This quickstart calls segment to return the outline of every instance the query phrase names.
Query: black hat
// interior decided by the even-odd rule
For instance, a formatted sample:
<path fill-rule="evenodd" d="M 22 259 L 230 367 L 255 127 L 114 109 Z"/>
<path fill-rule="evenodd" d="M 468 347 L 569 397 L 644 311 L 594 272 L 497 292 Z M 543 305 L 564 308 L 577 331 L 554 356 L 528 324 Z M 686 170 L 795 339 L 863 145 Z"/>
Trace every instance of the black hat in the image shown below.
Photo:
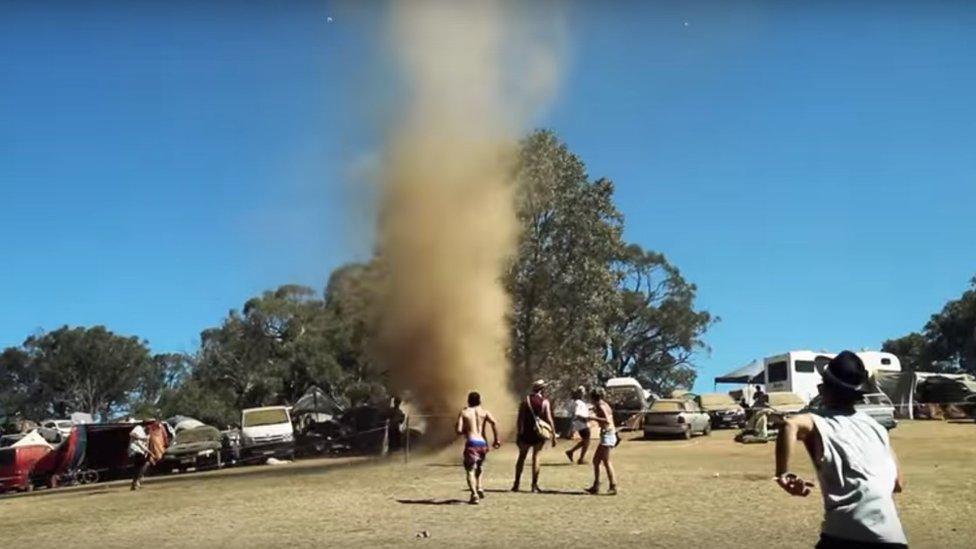
<path fill-rule="evenodd" d="M 825 356 L 818 356 L 815 360 L 816 366 L 826 385 L 845 391 L 861 394 L 867 393 L 868 373 L 862 360 L 855 353 L 845 350 L 831 359 Z"/>

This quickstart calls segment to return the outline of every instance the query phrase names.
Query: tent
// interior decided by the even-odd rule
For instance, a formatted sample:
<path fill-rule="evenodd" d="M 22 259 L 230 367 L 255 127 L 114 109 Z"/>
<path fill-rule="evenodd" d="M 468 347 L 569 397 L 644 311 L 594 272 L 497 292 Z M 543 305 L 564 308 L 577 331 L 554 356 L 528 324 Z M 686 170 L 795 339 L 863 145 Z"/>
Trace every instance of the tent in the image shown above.
<path fill-rule="evenodd" d="M 721 376 L 716 377 L 714 380 L 716 387 L 719 383 L 742 384 L 747 384 L 754 383 L 763 384 L 763 373 L 765 369 L 763 360 L 759 359 L 751 362 L 733 371 Z"/>
<path fill-rule="evenodd" d="M 956 405 L 967 404 L 971 396 L 976 394 L 976 379 L 970 374 L 948 374 L 938 373 L 877 371 L 874 376 L 874 381 L 879 390 L 887 395 L 893 403 L 897 417 L 912 419 L 916 418 L 914 408 L 917 403 L 933 403 L 943 405 Z"/>

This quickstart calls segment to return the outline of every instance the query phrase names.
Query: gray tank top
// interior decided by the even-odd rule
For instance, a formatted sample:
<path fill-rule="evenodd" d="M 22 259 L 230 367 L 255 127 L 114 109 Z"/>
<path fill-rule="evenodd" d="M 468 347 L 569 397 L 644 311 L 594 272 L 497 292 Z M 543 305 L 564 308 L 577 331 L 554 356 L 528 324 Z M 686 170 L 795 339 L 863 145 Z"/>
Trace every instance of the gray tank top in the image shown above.
<path fill-rule="evenodd" d="M 867 542 L 908 544 L 893 499 L 893 491 L 897 476 L 897 467 L 891 452 L 888 434 L 884 427 L 862 412 L 847 414 L 826 411 L 812 416 L 822 441 L 823 459 L 816 465 L 825 507 L 823 533 L 842 539 Z"/>

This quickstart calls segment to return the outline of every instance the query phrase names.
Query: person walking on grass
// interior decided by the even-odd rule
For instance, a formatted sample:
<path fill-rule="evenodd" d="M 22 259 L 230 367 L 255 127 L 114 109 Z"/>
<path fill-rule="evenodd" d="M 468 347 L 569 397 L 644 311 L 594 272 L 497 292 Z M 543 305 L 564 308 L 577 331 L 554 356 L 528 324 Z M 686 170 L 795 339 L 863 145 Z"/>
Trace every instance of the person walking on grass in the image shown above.
<path fill-rule="evenodd" d="M 609 484 L 607 495 L 617 495 L 617 481 L 614 468 L 611 459 L 611 451 L 618 445 L 619 441 L 614 424 L 612 407 L 606 402 L 604 390 L 595 387 L 590 393 L 590 398 L 593 406 L 594 414 L 589 416 L 589 420 L 597 422 L 600 426 L 600 440 L 593 459 L 594 481 L 592 486 L 585 491 L 594 495 L 599 494 L 600 484 L 600 466 L 603 465 L 606 471 Z"/>
<path fill-rule="evenodd" d="M 490 412 L 482 407 L 480 394 L 476 392 L 470 392 L 467 399 L 467 407 L 461 410 L 458 417 L 456 429 L 457 435 L 465 437 L 465 444 L 463 452 L 463 462 L 466 473 L 466 478 L 470 493 L 469 504 L 477 504 L 486 496 L 483 487 L 483 467 L 489 449 L 485 433 L 487 424 L 491 426 L 493 438 L 492 448 L 498 449 L 500 445 L 496 420 Z"/>
<path fill-rule="evenodd" d="M 528 452 L 532 450 L 532 481 L 531 492 L 536 493 L 541 493 L 538 483 L 541 465 L 539 461 L 539 453 L 543 448 L 547 440 L 551 440 L 552 447 L 556 447 L 555 426 L 550 403 L 545 394 L 547 383 L 541 379 L 533 382 L 531 394 L 524 398 L 520 404 L 517 421 L 517 442 L 519 453 L 516 463 L 514 484 L 511 491 L 516 492 L 520 490 L 520 482 L 525 462 Z"/>
<path fill-rule="evenodd" d="M 903 491 L 904 481 L 886 429 L 870 417 L 854 408 L 865 392 L 868 375 L 861 358 L 848 350 L 831 359 L 818 357 L 815 364 L 824 382 L 818 386 L 823 404 L 821 411 L 793 416 L 786 419 L 779 432 L 776 444 L 776 483 L 791 496 L 807 497 L 814 485 L 791 472 L 795 441 L 802 441 L 813 462 L 821 487 L 825 512 L 818 549 L 853 548 L 873 548 L 886 549 L 907 548 L 907 540 L 895 506 L 893 494 Z"/>
<path fill-rule="evenodd" d="M 574 461 L 573 456 L 576 451 L 580 449 L 580 454 L 576 463 L 582 465 L 586 463 L 585 456 L 589 447 L 591 433 L 589 427 L 590 407 L 583 399 L 585 395 L 585 388 L 581 386 L 573 392 L 572 396 L 573 400 L 571 406 L 573 411 L 572 424 L 572 431 L 578 433 L 580 437 L 580 441 L 565 453 L 570 462 Z"/>

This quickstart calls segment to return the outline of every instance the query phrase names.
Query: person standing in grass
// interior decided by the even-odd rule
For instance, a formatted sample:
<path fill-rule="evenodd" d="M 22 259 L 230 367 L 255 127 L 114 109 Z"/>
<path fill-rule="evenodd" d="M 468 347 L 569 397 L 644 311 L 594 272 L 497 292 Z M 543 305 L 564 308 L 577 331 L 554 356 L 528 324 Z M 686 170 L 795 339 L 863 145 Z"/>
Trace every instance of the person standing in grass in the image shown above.
<path fill-rule="evenodd" d="M 516 492 L 520 491 L 520 481 L 528 452 L 532 450 L 532 481 L 531 492 L 536 493 L 541 493 L 538 483 L 541 467 L 538 456 L 548 439 L 554 448 L 557 443 L 554 426 L 555 426 L 550 403 L 544 394 L 547 386 L 546 381 L 539 379 L 533 383 L 531 393 L 520 403 L 517 421 L 517 443 L 519 452 L 515 468 L 515 478 L 511 491 Z M 540 433 L 539 427 L 544 431 Z"/>
<path fill-rule="evenodd" d="M 572 431 L 579 433 L 580 441 L 569 450 L 565 452 L 570 462 L 573 462 L 573 456 L 576 451 L 580 449 L 580 453 L 577 463 L 581 465 L 586 464 L 585 456 L 589 447 L 591 433 L 589 427 L 590 406 L 583 399 L 585 395 L 585 389 L 581 386 L 574 391 L 572 395 L 573 400 L 571 406 L 573 412 L 572 423 Z"/>
<path fill-rule="evenodd" d="M 605 467 L 609 484 L 607 495 L 617 495 L 617 485 L 615 471 L 611 459 L 611 452 L 619 442 L 615 427 L 612 408 L 606 401 L 604 390 L 595 387 L 590 393 L 590 398 L 593 405 L 594 414 L 588 418 L 600 424 L 600 441 L 593 458 L 594 480 L 593 485 L 585 491 L 594 495 L 599 494 L 600 482 L 600 468 L 601 464 Z"/>
<path fill-rule="evenodd" d="M 478 504 L 485 496 L 482 483 L 483 477 L 483 466 L 489 449 L 485 434 L 486 425 L 491 425 L 493 440 L 492 447 L 496 449 L 500 447 L 496 421 L 492 414 L 481 406 L 481 395 L 475 391 L 468 394 L 467 402 L 468 406 L 459 413 L 456 429 L 457 435 L 465 437 L 465 444 L 463 454 L 463 462 L 466 473 L 466 478 L 470 493 L 469 504 Z"/>
<path fill-rule="evenodd" d="M 823 381 L 818 387 L 824 404 L 821 411 L 793 416 L 786 419 L 779 432 L 776 445 L 776 483 L 791 496 L 807 497 L 813 485 L 790 471 L 793 455 L 794 441 L 802 441 L 813 462 L 821 487 L 825 512 L 818 549 L 853 548 L 871 548 L 890 549 L 907 548 L 907 542 L 892 494 L 903 491 L 904 481 L 886 429 L 868 415 L 854 409 L 865 392 L 868 375 L 861 358 L 849 351 L 844 351 L 832 359 L 819 356 L 816 362 Z"/>

